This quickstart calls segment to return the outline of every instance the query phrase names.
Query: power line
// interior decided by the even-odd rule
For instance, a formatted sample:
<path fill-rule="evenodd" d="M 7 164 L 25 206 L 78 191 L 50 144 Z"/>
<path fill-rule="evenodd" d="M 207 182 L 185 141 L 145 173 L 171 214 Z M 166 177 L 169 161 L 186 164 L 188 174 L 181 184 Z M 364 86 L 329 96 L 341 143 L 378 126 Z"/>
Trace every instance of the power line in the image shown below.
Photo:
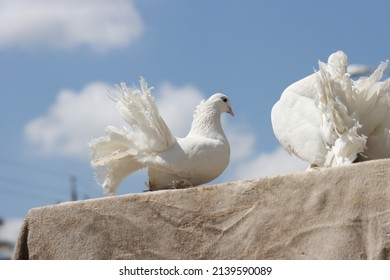
<path fill-rule="evenodd" d="M 28 191 L 32 189 L 36 190 L 41 189 L 46 189 L 52 193 L 53 193 L 53 188 L 48 186 L 40 185 L 42 184 L 37 185 L 28 181 L 13 178 L 2 175 L 0 175 L 0 181 L 9 185 L 15 186 L 20 190 L 22 189 L 23 191 L 27 190 Z M 47 192 L 40 192 L 45 194 Z"/>
<path fill-rule="evenodd" d="M 36 172 L 43 174 L 50 175 L 57 178 L 59 177 L 63 179 L 67 179 L 71 176 L 70 175 L 61 171 L 50 168 L 40 166 L 33 164 L 28 163 L 13 159 L 7 158 L 0 156 L 0 164 L 6 165 L 9 166 L 14 166 L 18 168 L 21 168 Z M 91 186 L 91 184 L 86 183 L 86 182 L 78 177 L 78 185 L 84 188 L 84 191 L 88 192 L 96 189 Z"/>
<path fill-rule="evenodd" d="M 26 192 L 42 198 L 47 197 L 54 199 L 54 196 L 48 196 L 47 193 L 53 194 L 53 188 L 47 186 L 30 184 L 32 183 L 20 179 L 16 179 L 0 175 L 0 182 L 3 183 L 2 186 L 18 194 L 18 196 L 24 196 Z M 79 199 L 79 194 L 77 188 L 77 178 L 78 177 L 74 176 L 69 177 L 70 182 L 70 200 L 75 201 Z M 66 197 L 66 194 L 57 192 L 55 200 L 57 201 L 61 201 L 63 200 L 58 198 L 62 197 Z M 91 198 L 89 194 L 84 193 L 82 196 L 85 199 Z M 62 189 L 64 192 L 68 190 L 68 185 Z M 0 193 L 4 193 L 4 192 L 0 184 Z M 69 199 L 64 199 L 68 201 Z M 33 192 L 30 190 L 34 190 Z M 46 189 L 47 191 L 43 190 Z"/>
<path fill-rule="evenodd" d="M 39 201 L 42 199 L 50 200 L 54 203 L 59 200 L 58 197 L 40 193 L 35 191 L 27 190 L 22 191 L 24 192 L 20 192 L 20 190 L 16 190 L 16 189 L 7 185 L 0 183 L 0 192 L 4 195 L 8 195 L 20 198 L 26 198 L 35 201 Z"/>
<path fill-rule="evenodd" d="M 50 168 L 39 166 L 13 159 L 5 158 L 0 156 L 0 164 L 2 164 L 14 166 L 20 168 L 28 169 L 28 170 L 46 174 L 46 175 L 50 175 L 52 176 L 65 178 L 69 177 L 69 174 L 66 174 L 61 171 L 55 170 Z"/>

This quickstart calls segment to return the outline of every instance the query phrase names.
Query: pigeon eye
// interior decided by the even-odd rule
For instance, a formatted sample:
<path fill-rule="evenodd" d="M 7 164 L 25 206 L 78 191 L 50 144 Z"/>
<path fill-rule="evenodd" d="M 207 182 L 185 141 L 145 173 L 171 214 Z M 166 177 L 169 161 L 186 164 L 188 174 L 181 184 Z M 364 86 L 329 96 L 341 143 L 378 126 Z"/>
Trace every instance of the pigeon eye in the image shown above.
<path fill-rule="evenodd" d="M 225 102 L 229 101 L 228 100 L 226 97 L 222 97 L 222 101 Z"/>

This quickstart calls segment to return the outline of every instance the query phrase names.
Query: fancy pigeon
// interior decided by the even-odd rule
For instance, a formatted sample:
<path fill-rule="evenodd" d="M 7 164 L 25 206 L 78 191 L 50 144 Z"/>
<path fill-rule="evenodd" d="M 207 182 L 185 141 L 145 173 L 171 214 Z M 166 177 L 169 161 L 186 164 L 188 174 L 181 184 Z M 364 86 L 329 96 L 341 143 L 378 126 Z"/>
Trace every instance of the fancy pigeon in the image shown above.
<path fill-rule="evenodd" d="M 119 113 L 129 126 L 121 129 L 111 126 L 107 127 L 105 136 L 92 140 L 89 144 L 92 158 L 90 163 L 96 170 L 96 178 L 107 194 L 115 194 L 116 190 L 123 179 L 141 168 L 147 168 L 149 180 L 146 184 L 151 191 L 172 188 L 182 188 L 200 185 L 211 181 L 219 176 L 229 164 L 230 156 L 230 146 L 221 125 L 221 114 L 226 112 L 234 116 L 229 99 L 226 95 L 219 93 L 214 94 L 208 99 L 202 101 L 195 111 L 190 131 L 186 137 L 180 138 L 173 135 L 160 115 L 153 96 L 145 80 L 140 78 L 140 89 L 128 88 L 123 82 L 118 86 L 121 96 L 110 96 L 116 103 Z"/>
<path fill-rule="evenodd" d="M 340 50 L 330 55 L 327 63 L 319 62 L 319 71 L 296 82 L 285 89 L 279 101 L 273 106 L 271 116 L 272 124 L 275 135 L 284 149 L 305 161 L 309 162 L 312 168 L 337 166 L 355 162 L 390 157 L 390 79 L 380 81 L 390 61 L 382 62 L 374 72 L 368 77 L 363 77 L 353 81 L 347 71 L 348 61 L 347 55 Z"/>

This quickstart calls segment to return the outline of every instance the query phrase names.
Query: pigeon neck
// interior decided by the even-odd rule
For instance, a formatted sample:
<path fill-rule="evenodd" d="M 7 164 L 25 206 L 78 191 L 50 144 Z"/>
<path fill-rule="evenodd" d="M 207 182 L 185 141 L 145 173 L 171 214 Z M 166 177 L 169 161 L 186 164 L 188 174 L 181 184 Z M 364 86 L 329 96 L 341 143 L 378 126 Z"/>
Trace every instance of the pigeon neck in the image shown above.
<path fill-rule="evenodd" d="M 221 121 L 221 113 L 215 108 L 210 107 L 206 105 L 201 108 L 195 113 L 191 128 L 189 135 L 199 135 L 210 138 L 226 138 L 222 128 Z"/>

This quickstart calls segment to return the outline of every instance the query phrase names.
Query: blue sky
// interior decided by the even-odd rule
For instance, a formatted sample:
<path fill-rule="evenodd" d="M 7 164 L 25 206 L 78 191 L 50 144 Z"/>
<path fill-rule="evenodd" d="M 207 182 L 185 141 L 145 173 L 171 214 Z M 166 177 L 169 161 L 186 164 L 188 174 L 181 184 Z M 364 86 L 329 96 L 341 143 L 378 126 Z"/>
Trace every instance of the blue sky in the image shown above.
<path fill-rule="evenodd" d="M 0 6 L 0 83 L 1 89 L 0 212 L 0 217 L 8 219 L 22 219 L 29 209 L 70 199 L 70 176 L 77 177 L 77 188 L 80 198 L 92 198 L 104 196 L 96 184 L 89 164 L 86 142 L 93 137 L 104 135 L 104 126 L 120 123 L 113 104 L 107 97 L 108 91 L 114 91 L 114 85 L 123 82 L 137 85 L 140 75 L 152 86 L 163 116 L 176 135 L 183 136 L 188 131 L 193 111 L 198 102 L 216 92 L 222 92 L 229 95 L 236 117 L 224 116 L 223 120 L 232 148 L 232 164 L 214 183 L 233 180 L 270 176 L 304 169 L 306 164 L 282 151 L 273 133 L 270 118 L 271 108 L 286 87 L 317 69 L 318 60 L 325 61 L 331 53 L 341 49 L 348 54 L 350 63 L 374 66 L 389 58 L 388 19 L 390 4 L 386 1 L 267 1 L 245 0 L 222 1 L 156 0 L 71 0 L 2 0 Z M 125 180 L 119 188 L 119 194 L 144 191 L 145 172 L 140 172 Z"/>

